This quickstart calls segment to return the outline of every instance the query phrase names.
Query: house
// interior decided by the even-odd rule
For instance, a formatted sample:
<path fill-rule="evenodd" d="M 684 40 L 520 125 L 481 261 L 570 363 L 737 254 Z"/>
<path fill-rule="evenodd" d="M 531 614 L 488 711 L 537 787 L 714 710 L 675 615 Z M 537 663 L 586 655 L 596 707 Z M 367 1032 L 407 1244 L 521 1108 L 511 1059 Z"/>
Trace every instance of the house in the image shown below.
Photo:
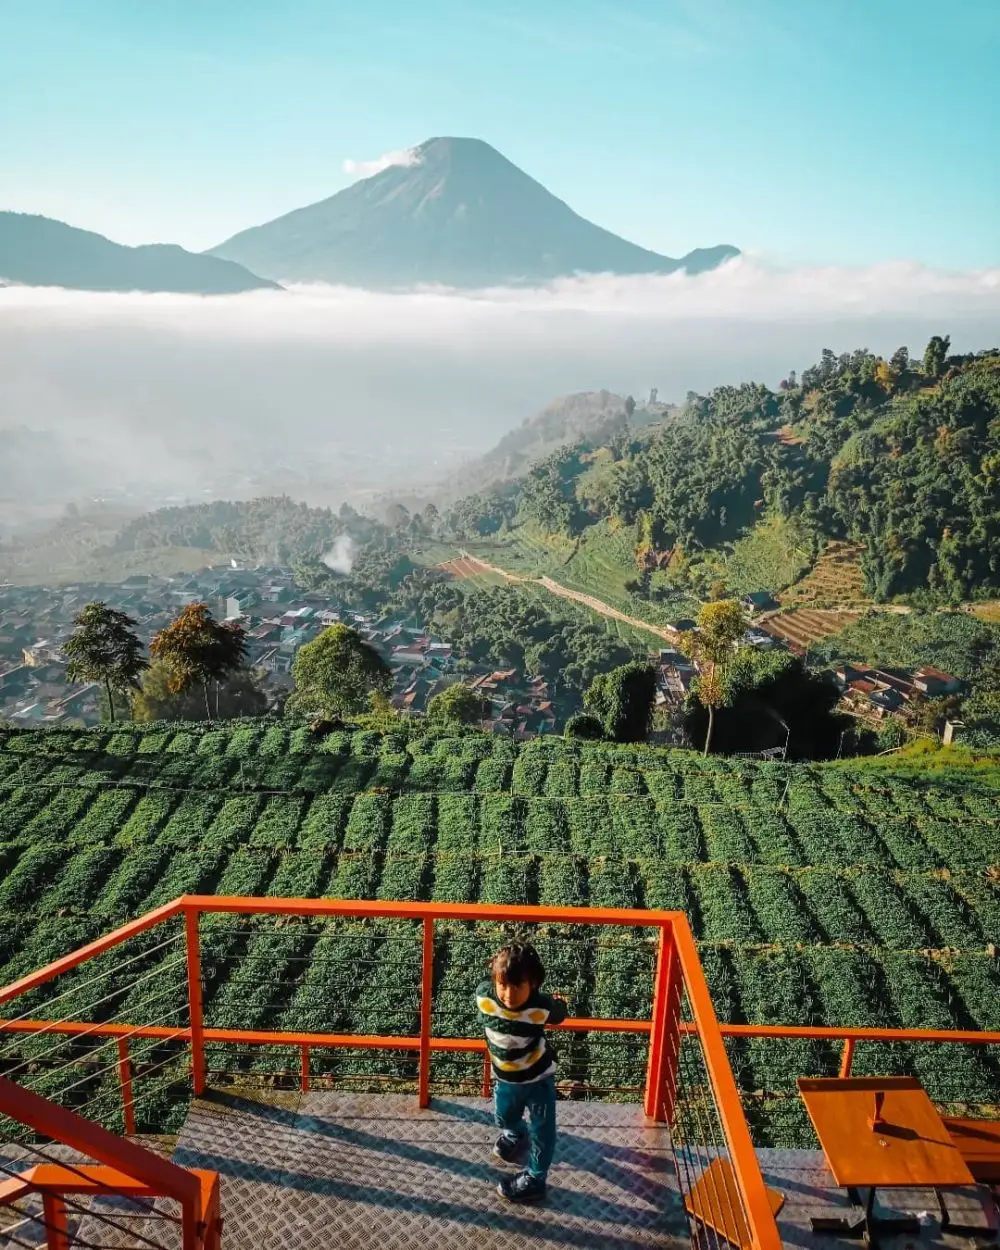
<path fill-rule="evenodd" d="M 695 621 L 689 618 L 679 618 L 679 619 L 666 625 L 665 628 L 670 632 L 677 634 L 681 634 L 691 632 L 697 630 L 697 625 Z"/>
<path fill-rule="evenodd" d="M 238 590 L 225 597 L 223 601 L 223 619 L 229 620 L 239 619 L 247 614 L 247 610 L 257 602 L 257 595 L 251 590 Z"/>
<path fill-rule="evenodd" d="M 30 667 L 40 667 L 61 661 L 60 655 L 52 642 L 48 640 L 41 640 L 30 646 L 23 647 L 23 663 Z"/>
<path fill-rule="evenodd" d="M 864 677 L 866 670 L 860 669 L 850 665 L 844 664 L 834 670 L 834 679 L 843 693 L 856 681 Z"/>
<path fill-rule="evenodd" d="M 770 634 L 763 630 L 755 628 L 751 628 L 746 631 L 743 641 L 746 645 L 762 649 L 771 649 L 777 645 L 777 640 Z"/>
<path fill-rule="evenodd" d="M 411 667 L 424 665 L 425 659 L 425 649 L 417 644 L 394 646 L 389 655 L 389 661 L 390 665 Z"/>
<path fill-rule="evenodd" d="M 769 591 L 757 591 L 744 596 L 741 601 L 741 605 L 752 615 L 769 609 L 776 606 L 775 600 Z"/>
<path fill-rule="evenodd" d="M 684 655 L 673 648 L 660 648 L 658 654 L 657 664 L 661 665 L 683 664 L 689 662 Z"/>
<path fill-rule="evenodd" d="M 890 688 L 885 689 L 876 689 L 869 693 L 868 698 L 870 703 L 880 715 L 898 711 L 905 705 L 905 699 L 897 690 Z"/>
<path fill-rule="evenodd" d="M 920 694 L 933 698 L 959 692 L 963 685 L 962 681 L 953 675 L 931 666 L 926 666 L 915 671 L 913 679 L 913 686 Z"/>

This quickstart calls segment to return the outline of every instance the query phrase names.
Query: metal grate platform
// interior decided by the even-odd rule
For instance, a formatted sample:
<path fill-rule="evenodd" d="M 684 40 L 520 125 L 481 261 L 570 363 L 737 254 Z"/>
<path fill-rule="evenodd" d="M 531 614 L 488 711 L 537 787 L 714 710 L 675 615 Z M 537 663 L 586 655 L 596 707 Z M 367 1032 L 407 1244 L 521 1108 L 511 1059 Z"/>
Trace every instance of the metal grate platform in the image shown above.
<path fill-rule="evenodd" d="M 523 1209 L 504 1202 L 494 1190 L 503 1168 L 490 1154 L 495 1134 L 488 1100 L 446 1097 L 421 1112 L 413 1096 L 315 1092 L 250 1096 L 215 1093 L 193 1104 L 173 1158 L 184 1165 L 219 1170 L 222 1184 L 223 1243 L 227 1250 L 348 1247 L 516 1248 L 539 1246 L 633 1250 L 690 1244 L 666 1129 L 647 1124 L 635 1105 L 567 1101 L 559 1103 L 559 1143 L 546 1204 Z"/>

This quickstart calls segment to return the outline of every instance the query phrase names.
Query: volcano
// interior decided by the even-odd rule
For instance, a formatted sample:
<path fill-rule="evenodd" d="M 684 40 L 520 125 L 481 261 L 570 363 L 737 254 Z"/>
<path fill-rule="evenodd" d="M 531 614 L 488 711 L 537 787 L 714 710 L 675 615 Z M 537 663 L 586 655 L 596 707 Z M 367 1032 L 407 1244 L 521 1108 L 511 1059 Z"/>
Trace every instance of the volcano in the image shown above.
<path fill-rule="evenodd" d="M 633 244 L 583 218 L 484 141 L 470 138 L 433 138 L 407 153 L 407 163 L 394 165 L 356 183 L 329 198 L 240 233 L 211 250 L 211 255 L 235 262 L 274 281 L 321 281 L 377 289 L 437 284 L 460 287 L 537 284 L 576 274 L 699 273 L 739 254 L 735 247 L 724 245 L 697 249 L 679 258 L 668 257 Z"/>

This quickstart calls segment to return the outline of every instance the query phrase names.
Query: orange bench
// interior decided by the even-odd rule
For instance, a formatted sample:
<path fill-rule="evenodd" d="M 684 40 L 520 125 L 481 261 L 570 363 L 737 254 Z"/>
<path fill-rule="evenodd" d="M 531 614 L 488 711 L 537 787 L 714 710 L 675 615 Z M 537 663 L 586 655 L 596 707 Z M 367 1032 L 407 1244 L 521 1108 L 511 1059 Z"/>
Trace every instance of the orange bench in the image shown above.
<path fill-rule="evenodd" d="M 990 1186 L 996 1206 L 997 1187 L 1000 1183 L 1000 1121 L 992 1121 L 943 1116 L 942 1120 L 954 1145 L 977 1183 Z M 937 1197 L 942 1219 L 942 1230 L 957 1233 L 968 1233 L 995 1241 L 997 1220 L 994 1214 L 987 1228 L 951 1222 L 940 1191 Z"/>
<path fill-rule="evenodd" d="M 990 1185 L 1000 1185 L 1000 1121 L 991 1121 L 950 1117 L 944 1116 L 943 1121 L 954 1144 L 977 1182 Z"/>

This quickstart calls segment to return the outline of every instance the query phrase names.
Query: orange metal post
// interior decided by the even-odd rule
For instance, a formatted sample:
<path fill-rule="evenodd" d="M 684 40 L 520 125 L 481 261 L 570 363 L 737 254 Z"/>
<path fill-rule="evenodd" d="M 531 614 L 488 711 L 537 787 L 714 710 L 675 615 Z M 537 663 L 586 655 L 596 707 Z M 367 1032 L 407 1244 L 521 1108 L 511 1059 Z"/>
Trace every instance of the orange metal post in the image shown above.
<path fill-rule="evenodd" d="M 310 1050 L 308 1045 L 303 1044 L 300 1049 L 300 1088 L 303 1093 L 308 1092 L 310 1085 Z"/>
<path fill-rule="evenodd" d="M 492 1069 L 490 1057 L 488 1050 L 484 1053 L 483 1062 L 482 1093 L 483 1098 L 489 1098 L 492 1094 Z"/>
<path fill-rule="evenodd" d="M 71 1245 L 65 1200 L 59 1195 L 51 1192 L 43 1194 L 43 1216 L 46 1228 L 46 1245 L 49 1250 L 70 1250 Z"/>
<path fill-rule="evenodd" d="M 852 1064 L 855 1045 L 855 1040 L 851 1038 L 847 1038 L 844 1042 L 839 1073 L 840 1078 L 848 1078 L 851 1074 Z"/>
<path fill-rule="evenodd" d="M 652 1014 L 652 1025 L 649 1044 L 644 1102 L 644 1112 L 647 1117 L 656 1120 L 663 1120 L 661 1096 L 666 1037 L 666 1024 L 667 982 L 672 944 L 670 936 L 665 927 L 660 929 L 654 978 Z"/>
<path fill-rule="evenodd" d="M 200 956 L 199 921 L 200 914 L 197 908 L 191 907 L 185 909 L 185 921 L 187 952 L 187 970 L 192 1063 L 193 1092 L 199 1097 L 204 1091 L 206 1079 L 204 1044 L 202 987 Z"/>
<path fill-rule="evenodd" d="M 673 940 L 681 968 L 693 1018 L 700 1038 L 706 1069 L 714 1095 L 746 1215 L 754 1250 L 780 1250 L 781 1242 L 742 1105 L 708 987 L 686 916 L 678 914 L 672 920 Z"/>
<path fill-rule="evenodd" d="M 660 930 L 654 981 L 653 1007 L 644 1098 L 644 1112 L 647 1117 L 659 1122 L 671 1122 L 676 1092 L 676 1072 L 679 1055 L 679 1021 L 681 986 L 681 973 L 671 929 L 664 925 Z"/>
<path fill-rule="evenodd" d="M 420 1012 L 420 1040 L 418 1086 L 418 1103 L 421 1108 L 428 1108 L 430 1100 L 429 1088 L 430 1068 L 433 977 L 434 939 L 434 920 L 428 917 L 423 922 L 421 999 Z"/>
<path fill-rule="evenodd" d="M 673 1117 L 677 1087 L 677 1074 L 680 1052 L 680 1017 L 683 977 L 672 929 L 665 925 L 660 930 L 654 985 L 653 1013 L 644 1102 L 645 1114 L 656 1121 L 670 1123 Z"/>
<path fill-rule="evenodd" d="M 117 1041 L 118 1061 L 117 1065 L 119 1079 L 122 1095 L 125 1131 L 127 1135 L 135 1135 L 136 1131 L 132 1085 L 131 1066 L 127 1038 L 121 1036 Z"/>

